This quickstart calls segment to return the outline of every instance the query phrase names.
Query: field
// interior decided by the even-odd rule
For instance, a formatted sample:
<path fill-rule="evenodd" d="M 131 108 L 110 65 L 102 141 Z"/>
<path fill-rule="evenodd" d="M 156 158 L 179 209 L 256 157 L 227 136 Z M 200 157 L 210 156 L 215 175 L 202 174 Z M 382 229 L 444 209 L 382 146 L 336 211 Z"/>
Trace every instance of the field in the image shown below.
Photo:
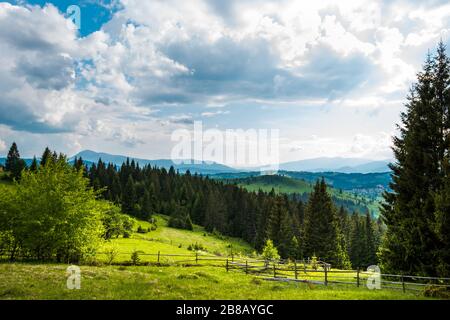
<path fill-rule="evenodd" d="M 417 299 L 425 299 L 422 295 L 418 294 L 387 290 L 369 290 L 364 287 L 360 288 L 334 285 L 329 286 L 288 283 L 278 283 L 265 281 L 241 272 L 226 272 L 225 268 L 201 267 L 186 267 L 172 266 L 168 267 L 148 266 L 81 266 L 81 290 L 70 290 L 66 288 L 66 265 L 44 264 L 0 264 L 0 273 L 2 277 L 0 284 L 0 299 L 243 299 L 247 300 L 260 299 Z"/>
<path fill-rule="evenodd" d="M 190 245 L 200 245 L 203 249 L 199 252 L 202 254 L 212 254 L 220 256 L 224 256 L 233 254 L 238 255 L 242 254 L 245 255 L 251 254 L 253 250 L 249 244 L 238 238 L 227 237 L 220 235 L 216 235 L 206 232 L 203 227 L 195 225 L 193 231 L 178 229 L 167 227 L 168 217 L 160 215 L 155 215 L 157 229 L 143 234 L 135 232 L 130 238 L 119 238 L 106 242 L 100 250 L 101 253 L 109 252 L 112 248 L 118 252 L 114 262 L 118 263 L 130 261 L 131 254 L 135 251 L 141 252 L 140 258 L 142 262 L 155 262 L 155 256 L 148 256 L 141 254 L 144 253 L 157 254 L 159 250 L 162 254 L 185 255 L 194 255 L 193 251 L 188 249 Z M 135 228 L 139 225 L 143 228 L 151 227 L 150 223 L 143 221 L 138 221 Z M 99 261 L 104 262 L 107 260 L 107 254 L 99 254 Z M 171 259 L 162 258 L 160 262 L 172 262 Z"/>
<path fill-rule="evenodd" d="M 119 238 L 105 244 L 102 250 L 106 251 L 113 246 L 119 253 L 110 266 L 107 262 L 107 255 L 100 254 L 96 265 L 81 265 L 81 290 L 69 290 L 66 286 L 67 276 L 65 264 L 20 263 L 0 263 L 0 299 L 251 299 L 424 299 L 422 292 L 408 292 L 404 293 L 399 290 L 368 290 L 363 283 L 358 289 L 355 285 L 328 284 L 328 286 L 312 284 L 267 281 L 253 274 L 246 274 L 243 270 L 231 269 L 227 272 L 222 262 L 215 263 L 201 262 L 196 266 L 193 251 L 188 250 L 189 245 L 195 243 L 201 244 L 206 249 L 198 253 L 200 257 L 213 254 L 222 259 L 231 254 L 242 259 L 247 259 L 246 255 L 252 252 L 252 247 L 241 240 L 206 233 L 203 228 L 196 225 L 194 231 L 179 230 L 167 227 L 167 217 L 156 216 L 157 229 L 145 234 L 135 232 L 130 238 Z M 148 256 L 140 255 L 140 262 L 149 265 L 130 266 L 132 251 L 139 251 L 156 254 L 159 250 L 161 254 L 190 255 L 190 263 L 181 263 L 162 257 L 158 264 L 156 255 Z M 309 273 L 309 277 L 322 277 L 323 273 Z M 148 222 L 138 221 L 142 227 L 150 227 Z"/>

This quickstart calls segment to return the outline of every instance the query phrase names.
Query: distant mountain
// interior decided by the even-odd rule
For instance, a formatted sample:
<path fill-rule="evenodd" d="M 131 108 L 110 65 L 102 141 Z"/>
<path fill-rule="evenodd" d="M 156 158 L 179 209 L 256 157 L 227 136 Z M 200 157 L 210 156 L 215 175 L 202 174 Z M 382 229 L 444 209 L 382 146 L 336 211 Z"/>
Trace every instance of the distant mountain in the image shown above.
<path fill-rule="evenodd" d="M 280 170 L 277 175 L 306 181 L 309 183 L 314 183 L 319 179 L 324 178 L 327 184 L 335 188 L 350 191 L 356 191 L 373 190 L 377 189 L 380 193 L 384 190 L 389 190 L 389 185 L 391 181 L 391 172 L 359 173 L 324 172 L 286 171 Z M 235 180 L 261 176 L 260 172 L 256 171 L 251 172 L 221 173 L 210 175 L 211 179 L 228 180 Z"/>
<path fill-rule="evenodd" d="M 23 159 L 28 167 L 29 166 L 30 166 L 33 160 L 34 159 Z M 6 157 L 1 157 L 0 160 L 0 165 L 4 166 L 6 161 Z"/>
<path fill-rule="evenodd" d="M 323 172 L 359 173 L 388 172 L 390 171 L 388 165 L 392 160 L 387 160 L 375 161 L 367 159 L 358 158 L 354 158 L 332 157 L 328 158 L 324 157 L 325 158 L 318 158 L 295 161 L 291 162 L 281 163 L 279 167 L 280 170 L 291 171 Z"/>
<path fill-rule="evenodd" d="M 315 173 L 322 172 L 357 173 L 375 173 L 390 172 L 389 164 L 392 160 L 386 160 L 374 161 L 369 159 L 355 158 L 331 157 L 316 158 L 282 163 L 279 166 L 279 171 L 286 171 L 309 172 Z M 181 161 L 166 159 L 159 159 L 153 160 L 130 157 L 130 161 L 133 159 L 141 165 L 151 164 L 152 166 L 163 167 L 167 169 L 171 166 L 183 173 L 189 170 L 193 173 L 206 174 L 228 173 L 235 175 L 242 172 L 244 176 L 248 173 L 257 172 L 261 171 L 260 168 L 233 168 L 222 164 L 206 162 L 196 163 L 192 160 L 189 160 L 190 163 L 182 163 Z M 127 156 L 121 155 L 116 155 L 88 150 L 83 150 L 69 159 L 69 163 L 73 161 L 75 157 L 82 157 L 88 167 L 100 159 L 105 162 L 120 165 L 127 160 Z M 5 163 L 6 158 L 0 158 L 0 165 Z M 24 159 L 27 163 L 27 165 L 31 164 L 32 159 Z"/>
<path fill-rule="evenodd" d="M 168 169 L 172 166 L 182 174 L 188 170 L 192 173 L 207 174 L 212 174 L 226 172 L 235 172 L 235 169 L 215 162 L 207 162 L 203 161 L 199 163 L 194 163 L 194 160 L 181 160 L 159 159 L 153 160 L 129 157 L 121 155 L 116 155 L 88 150 L 84 150 L 70 158 L 69 161 L 73 161 L 75 157 L 79 158 L 80 157 L 85 161 L 96 163 L 101 158 L 103 162 L 112 163 L 119 166 L 129 158 L 130 161 L 134 160 L 136 162 L 141 166 L 148 165 L 167 168 Z"/>

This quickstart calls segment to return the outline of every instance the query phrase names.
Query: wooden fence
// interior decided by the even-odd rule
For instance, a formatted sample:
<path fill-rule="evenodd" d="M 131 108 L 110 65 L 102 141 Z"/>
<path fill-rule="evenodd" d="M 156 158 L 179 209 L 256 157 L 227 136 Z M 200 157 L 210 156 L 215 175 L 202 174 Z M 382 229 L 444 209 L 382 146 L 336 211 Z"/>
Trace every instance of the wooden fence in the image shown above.
<path fill-rule="evenodd" d="M 227 272 L 243 272 L 249 275 L 253 275 L 267 281 L 294 282 L 306 283 L 326 286 L 330 284 L 346 285 L 360 287 L 366 287 L 367 283 L 379 284 L 381 289 L 390 289 L 406 291 L 423 291 L 426 286 L 430 286 L 450 288 L 450 278 L 427 277 L 406 275 L 375 273 L 362 270 L 345 270 L 333 269 L 330 264 L 322 261 L 302 260 L 286 260 L 270 261 L 239 256 L 220 256 L 196 252 L 189 254 L 165 254 L 160 252 L 154 253 L 147 253 L 137 250 L 140 265 L 148 265 L 157 264 L 162 266 L 166 265 L 205 266 L 225 268 Z M 115 265 L 132 265 L 132 252 L 116 252 L 114 259 L 108 262 Z M 105 252 L 96 253 L 100 261 L 106 264 L 111 253 Z M 116 260 L 120 256 L 127 259 Z M 4 259 L 8 256 L 3 254 Z"/>

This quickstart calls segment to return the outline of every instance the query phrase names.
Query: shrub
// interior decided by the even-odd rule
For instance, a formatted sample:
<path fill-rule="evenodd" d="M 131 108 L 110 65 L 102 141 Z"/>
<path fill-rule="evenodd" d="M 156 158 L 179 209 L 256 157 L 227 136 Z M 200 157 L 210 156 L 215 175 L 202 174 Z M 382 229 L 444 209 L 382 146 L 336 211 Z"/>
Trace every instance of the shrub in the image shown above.
<path fill-rule="evenodd" d="M 267 261 L 277 260 L 280 259 L 277 248 L 275 247 L 274 246 L 272 240 L 268 239 L 263 249 L 262 254 L 263 259 Z"/>
<path fill-rule="evenodd" d="M 439 287 L 431 285 L 424 288 L 424 296 L 426 297 L 441 298 L 446 299 L 450 299 L 450 289 L 447 287 Z"/>
<path fill-rule="evenodd" d="M 134 250 L 131 255 L 131 261 L 133 265 L 137 265 L 140 261 L 140 254 L 144 252 L 140 251 L 138 251 Z"/>
<path fill-rule="evenodd" d="M 149 231 L 146 229 L 144 229 L 140 224 L 137 229 L 137 232 L 140 233 L 146 233 Z"/>
<path fill-rule="evenodd" d="M 105 253 L 107 258 L 107 262 L 110 266 L 112 263 L 119 253 L 117 248 L 113 246 L 106 248 Z"/>
<path fill-rule="evenodd" d="M 198 244 L 197 242 L 194 244 L 190 244 L 187 249 L 191 251 L 199 251 L 199 250 L 203 251 L 207 251 L 205 247 L 201 244 Z"/>

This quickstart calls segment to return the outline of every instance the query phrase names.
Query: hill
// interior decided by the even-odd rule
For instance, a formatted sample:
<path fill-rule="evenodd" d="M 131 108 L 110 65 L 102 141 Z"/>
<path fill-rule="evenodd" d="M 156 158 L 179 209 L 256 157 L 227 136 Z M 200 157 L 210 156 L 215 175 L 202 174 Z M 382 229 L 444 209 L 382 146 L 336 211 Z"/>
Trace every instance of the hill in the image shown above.
<path fill-rule="evenodd" d="M 250 191 L 256 191 L 261 190 L 269 193 L 273 188 L 276 193 L 297 194 L 303 202 L 307 201 L 312 190 L 314 181 L 308 181 L 301 179 L 296 179 L 288 176 L 278 175 L 263 175 L 231 180 Z M 379 213 L 379 199 L 367 197 L 366 196 L 330 187 L 329 191 L 335 204 L 338 206 L 344 206 L 349 212 L 357 211 L 361 213 L 368 211 L 375 217 L 378 217 Z"/>
<path fill-rule="evenodd" d="M 107 242 L 100 251 L 104 252 L 112 248 L 116 248 L 119 253 L 114 262 L 125 262 L 130 261 L 130 256 L 133 251 L 141 251 L 145 253 L 151 253 L 155 254 L 159 251 L 163 254 L 193 254 L 195 251 L 189 250 L 190 246 L 198 245 L 197 246 L 203 254 L 212 254 L 220 256 L 235 254 L 248 254 L 252 253 L 254 249 L 242 239 L 229 237 L 216 233 L 208 233 L 202 226 L 194 225 L 194 230 L 192 231 L 168 227 L 168 221 L 169 217 L 162 215 L 154 215 L 155 222 L 151 223 L 146 221 L 136 220 L 135 231 L 139 226 L 146 231 L 149 228 L 156 227 L 156 229 L 145 233 L 134 232 L 129 239 L 121 237 Z M 151 256 L 142 256 L 141 262 L 156 260 Z M 105 261 L 106 255 L 100 255 L 100 261 Z"/>

